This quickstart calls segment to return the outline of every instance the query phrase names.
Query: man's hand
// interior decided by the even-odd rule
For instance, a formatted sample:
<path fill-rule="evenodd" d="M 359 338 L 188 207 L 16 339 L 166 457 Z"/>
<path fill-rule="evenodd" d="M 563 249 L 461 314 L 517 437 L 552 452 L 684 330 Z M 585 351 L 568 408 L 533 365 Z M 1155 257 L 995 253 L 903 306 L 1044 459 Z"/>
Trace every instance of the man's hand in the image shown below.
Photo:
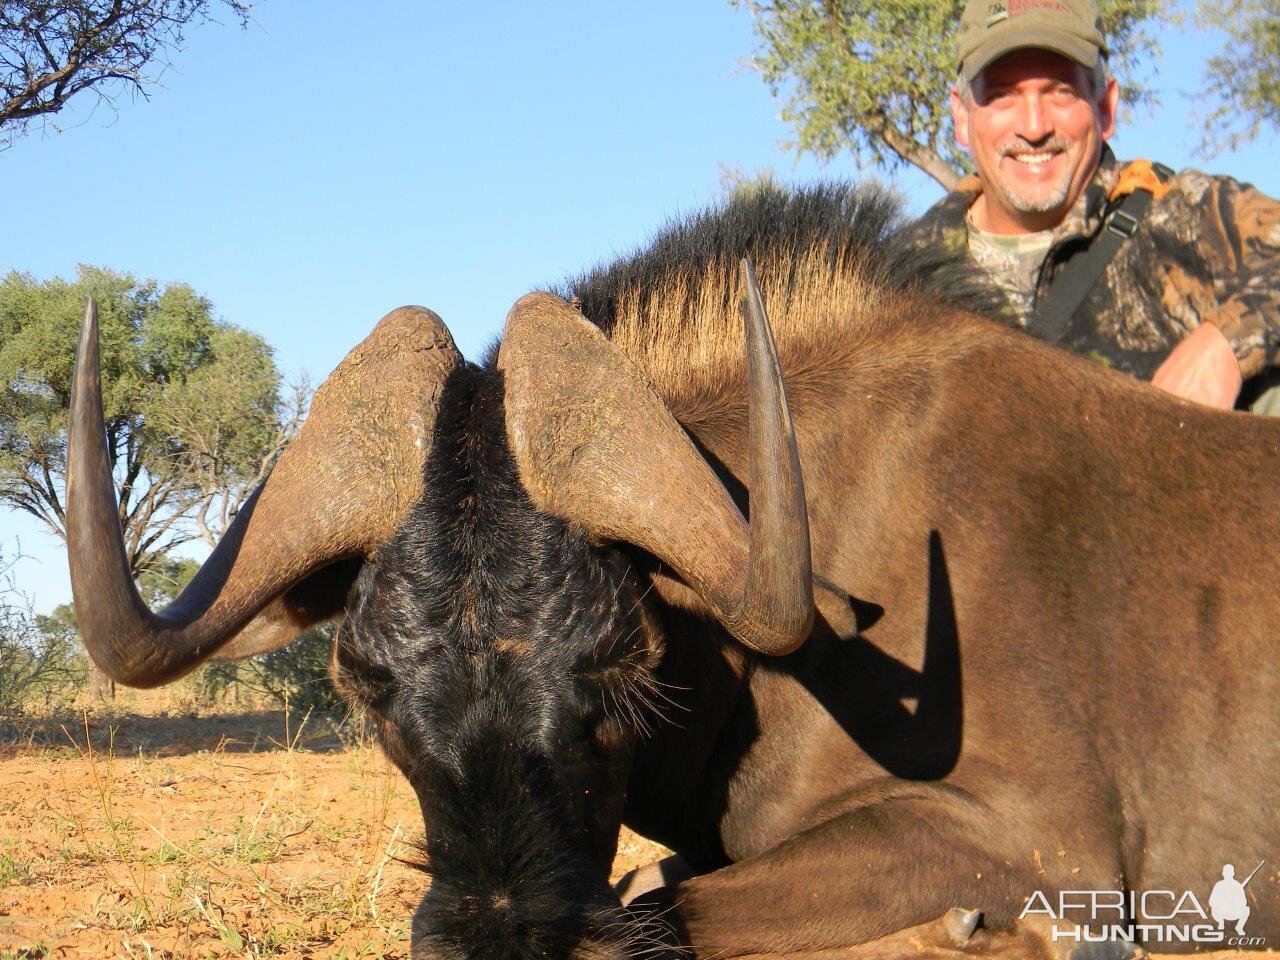
<path fill-rule="evenodd" d="M 1242 386 L 1242 375 L 1232 347 L 1220 330 L 1211 323 L 1203 323 L 1175 347 L 1158 369 L 1152 379 L 1152 385 L 1183 398 L 1219 409 L 1232 409 Z"/>

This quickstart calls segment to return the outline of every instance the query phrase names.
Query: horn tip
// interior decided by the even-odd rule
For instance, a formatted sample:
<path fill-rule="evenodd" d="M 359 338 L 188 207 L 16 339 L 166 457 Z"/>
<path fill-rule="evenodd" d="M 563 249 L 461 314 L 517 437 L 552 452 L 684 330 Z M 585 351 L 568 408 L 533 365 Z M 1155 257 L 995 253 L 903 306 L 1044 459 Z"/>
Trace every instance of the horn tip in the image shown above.
<path fill-rule="evenodd" d="M 739 307 L 746 327 L 749 331 L 757 332 L 768 324 L 765 312 L 762 294 L 759 287 L 753 261 L 748 256 L 740 260 L 743 291 Z"/>
<path fill-rule="evenodd" d="M 87 342 L 91 340 L 96 343 L 98 335 L 98 305 L 96 299 L 91 296 L 86 299 L 86 305 L 81 328 L 80 344 L 82 352 Z"/>
<path fill-rule="evenodd" d="M 83 382 L 85 378 L 96 371 L 99 364 L 99 340 L 98 305 L 95 298 L 88 296 L 75 359 L 73 383 L 73 395 L 77 384 Z"/>

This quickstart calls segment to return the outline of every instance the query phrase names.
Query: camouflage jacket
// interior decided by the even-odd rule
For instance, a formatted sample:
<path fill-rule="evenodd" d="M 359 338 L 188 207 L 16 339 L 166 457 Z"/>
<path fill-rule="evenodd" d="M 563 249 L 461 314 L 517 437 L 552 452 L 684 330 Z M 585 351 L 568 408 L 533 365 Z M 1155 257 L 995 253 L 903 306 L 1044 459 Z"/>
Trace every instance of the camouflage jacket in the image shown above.
<path fill-rule="evenodd" d="M 1233 179 L 1188 169 L 1174 175 L 1164 196 L 1154 202 L 1134 236 L 1123 245 L 1071 321 L 1060 345 L 1148 380 L 1173 347 L 1201 322 L 1213 322 L 1231 342 L 1245 379 L 1280 365 L 1280 203 Z M 1036 282 L 1036 298 L 1041 297 L 1070 260 L 1102 226 L 1108 197 L 1122 169 L 1105 146 L 1101 163 L 1090 185 L 1057 228 Z M 941 245 L 963 256 L 969 248 L 965 214 L 982 190 L 977 178 L 971 175 L 909 228 L 917 242 Z M 1011 318 L 1025 327 L 1028 318 L 1010 307 Z"/>

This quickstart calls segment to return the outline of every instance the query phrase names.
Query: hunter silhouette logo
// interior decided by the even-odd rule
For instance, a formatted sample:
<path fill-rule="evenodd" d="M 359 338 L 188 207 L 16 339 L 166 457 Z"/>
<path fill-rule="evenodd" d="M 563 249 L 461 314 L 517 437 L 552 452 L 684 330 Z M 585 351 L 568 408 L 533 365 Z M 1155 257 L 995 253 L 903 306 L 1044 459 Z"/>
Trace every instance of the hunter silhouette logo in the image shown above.
<path fill-rule="evenodd" d="M 1230 947 L 1256 947 L 1264 945 L 1265 937 L 1247 937 L 1245 930 L 1250 911 L 1246 887 L 1266 861 L 1262 861 L 1243 881 L 1235 880 L 1235 866 L 1226 863 L 1207 900 L 1207 911 L 1193 891 L 1151 890 L 1062 890 L 1051 896 L 1039 890 L 1029 897 L 1019 918 L 1042 916 L 1052 921 L 1052 941 L 1073 940 L 1081 944 L 1115 942 L 1162 944 L 1218 944 Z"/>
<path fill-rule="evenodd" d="M 1238 936 L 1245 936 L 1244 926 L 1250 914 L 1245 887 L 1265 862 L 1263 860 L 1243 882 L 1236 881 L 1234 866 L 1230 864 L 1224 865 L 1222 869 L 1222 879 L 1216 883 L 1209 897 L 1209 909 L 1214 920 L 1222 929 L 1228 921 L 1235 922 L 1235 931 Z"/>

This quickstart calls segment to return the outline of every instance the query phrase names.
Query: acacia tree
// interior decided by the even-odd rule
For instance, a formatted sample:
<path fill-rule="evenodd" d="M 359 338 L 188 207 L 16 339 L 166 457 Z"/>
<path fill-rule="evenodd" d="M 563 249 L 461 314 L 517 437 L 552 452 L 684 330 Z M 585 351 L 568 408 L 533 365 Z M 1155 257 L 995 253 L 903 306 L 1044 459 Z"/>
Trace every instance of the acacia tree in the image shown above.
<path fill-rule="evenodd" d="M 956 67 L 952 38 L 964 4 L 961 0 L 787 0 L 732 0 L 735 6 L 745 6 L 751 12 L 758 45 L 750 62 L 784 104 L 782 115 L 796 133 L 792 147 L 828 160 L 848 148 L 856 158 L 890 169 L 904 163 L 914 165 L 950 190 L 968 167 L 967 155 L 955 145 L 948 106 L 948 93 L 955 79 Z M 1148 27 L 1161 12 L 1161 0 L 1100 0 L 1113 66 L 1126 77 L 1122 87 L 1127 105 L 1152 101 L 1150 89 L 1142 83 L 1141 65 L 1149 63 L 1155 51 Z"/>
<path fill-rule="evenodd" d="M 214 542 L 255 484 L 263 478 L 305 414 L 307 390 L 304 384 L 280 400 L 281 379 L 268 346 L 259 336 L 213 318 L 210 303 L 184 284 L 159 286 L 111 271 L 82 266 L 74 283 L 57 278 L 44 283 L 16 272 L 0 280 L 0 505 L 27 512 L 65 539 L 66 427 L 74 353 L 86 298 L 93 295 L 99 306 L 107 443 L 117 483 L 121 523 L 129 565 L 137 578 L 154 569 L 178 546 L 200 536 Z"/>
<path fill-rule="evenodd" d="M 185 28 L 210 19 L 210 0 L 66 0 L 56 3 L 45 0 L 0 0 L 0 150 L 25 133 L 31 120 L 50 118 L 81 93 L 95 92 L 100 102 L 113 106 L 116 96 L 126 89 L 144 97 L 167 63 L 167 55 L 181 47 Z M 251 0 L 220 0 L 244 26 L 252 5 Z"/>
<path fill-rule="evenodd" d="M 1265 124 L 1273 130 L 1280 129 L 1280 0 L 1228 0 L 1224 3 L 1201 1 L 1198 18 L 1202 26 L 1221 28 L 1229 38 L 1219 53 L 1207 60 L 1202 89 L 1205 101 L 1216 105 L 1206 113 L 1200 151 L 1210 156 L 1224 149 L 1234 149 L 1255 138 Z"/>
<path fill-rule="evenodd" d="M 120 520 L 130 567 L 149 601 L 170 599 L 193 571 L 190 562 L 171 558 L 174 549 L 198 537 L 213 545 L 255 485 L 264 477 L 305 416 L 309 387 L 299 383 L 280 398 L 281 379 L 268 346 L 259 336 L 213 318 L 210 303 L 184 284 L 160 287 L 111 271 L 81 266 L 74 282 L 56 279 L 43 283 L 17 272 L 0 280 L 0 505 L 29 513 L 65 540 L 66 431 L 75 348 L 86 298 L 98 300 L 107 442 L 118 492 Z M 95 694 L 110 689 L 94 672 Z"/>

